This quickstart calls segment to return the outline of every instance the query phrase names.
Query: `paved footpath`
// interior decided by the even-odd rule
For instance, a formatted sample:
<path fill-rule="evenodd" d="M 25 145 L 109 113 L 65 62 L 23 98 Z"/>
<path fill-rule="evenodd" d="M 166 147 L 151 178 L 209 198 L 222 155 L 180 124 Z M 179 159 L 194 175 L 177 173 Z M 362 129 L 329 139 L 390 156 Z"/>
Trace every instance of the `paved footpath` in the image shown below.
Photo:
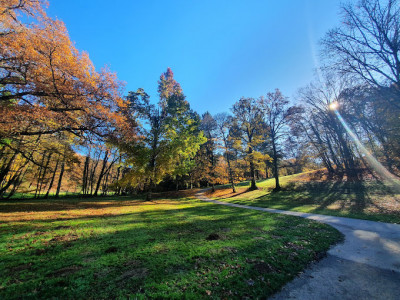
<path fill-rule="evenodd" d="M 235 207 L 296 216 L 314 220 L 333 226 L 345 235 L 344 242 L 335 246 L 329 250 L 325 258 L 313 264 L 270 299 L 308 299 L 395 299 L 400 300 L 400 225 L 339 217 L 273 209 L 242 205 L 218 201 L 207 198 L 202 192 L 197 193 L 197 198 L 204 201 Z"/>

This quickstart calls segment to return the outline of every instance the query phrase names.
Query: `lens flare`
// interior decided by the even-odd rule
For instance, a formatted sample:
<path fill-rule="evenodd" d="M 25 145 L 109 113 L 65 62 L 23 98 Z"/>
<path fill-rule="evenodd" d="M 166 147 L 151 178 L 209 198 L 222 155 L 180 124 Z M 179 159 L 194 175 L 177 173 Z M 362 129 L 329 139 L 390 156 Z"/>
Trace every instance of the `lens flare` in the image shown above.
<path fill-rule="evenodd" d="M 339 107 L 339 103 L 336 101 L 332 102 L 329 104 L 329 109 L 333 111 L 337 111 L 337 110 Z"/>
<path fill-rule="evenodd" d="M 337 117 L 349 135 L 363 154 L 366 161 L 371 168 L 375 171 L 384 179 L 385 179 L 389 186 L 395 190 L 396 192 L 400 192 L 400 181 L 392 174 L 379 162 L 376 159 L 363 145 L 354 132 L 350 128 L 345 121 L 338 111 L 336 106 L 336 109 L 332 109 L 335 113 Z M 330 106 L 334 103 L 333 101 Z"/>

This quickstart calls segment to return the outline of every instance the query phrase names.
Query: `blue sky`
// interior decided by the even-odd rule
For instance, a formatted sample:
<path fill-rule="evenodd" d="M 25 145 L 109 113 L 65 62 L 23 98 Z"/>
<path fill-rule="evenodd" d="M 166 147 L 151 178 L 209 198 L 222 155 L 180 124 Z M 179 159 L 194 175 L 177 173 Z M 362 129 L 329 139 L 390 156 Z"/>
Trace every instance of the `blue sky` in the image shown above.
<path fill-rule="evenodd" d="M 121 0 L 110 1 L 102 0 L 50 0 L 48 14 L 64 21 L 71 37 L 78 49 L 87 51 L 97 68 L 107 65 L 118 74 L 119 79 L 126 82 L 126 92 L 142 87 L 151 95 L 152 101 L 157 101 L 157 79 L 170 66 L 193 108 L 200 113 L 207 111 L 214 113 L 226 111 L 242 96 L 257 97 L 278 88 L 287 96 L 293 99 L 297 90 L 312 80 L 315 67 L 315 55 L 318 55 L 318 42 L 329 29 L 339 24 L 338 12 L 340 0 L 269 0 L 225 1 L 221 0 L 165 1 L 147 0 L 143 1 Z"/>

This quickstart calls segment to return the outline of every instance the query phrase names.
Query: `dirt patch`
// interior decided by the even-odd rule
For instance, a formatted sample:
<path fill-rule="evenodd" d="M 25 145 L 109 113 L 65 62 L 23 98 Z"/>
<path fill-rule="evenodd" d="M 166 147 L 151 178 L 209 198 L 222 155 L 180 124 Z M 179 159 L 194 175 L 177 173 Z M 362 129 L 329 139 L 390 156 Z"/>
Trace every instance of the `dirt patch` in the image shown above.
<path fill-rule="evenodd" d="M 99 272 L 94 273 L 94 278 L 101 278 L 107 276 L 114 270 L 110 268 L 104 268 L 98 271 Z"/>
<path fill-rule="evenodd" d="M 77 240 L 80 237 L 75 233 L 69 233 L 65 235 L 58 235 L 54 236 L 50 241 L 49 239 L 49 243 L 65 242 L 69 242 Z"/>
<path fill-rule="evenodd" d="M 36 252 L 35 250 L 33 254 L 39 256 L 43 255 L 50 251 L 50 248 L 40 248 L 42 249 L 37 249 Z"/>
<path fill-rule="evenodd" d="M 271 235 L 270 237 L 274 239 L 281 239 L 284 237 L 281 235 Z"/>
<path fill-rule="evenodd" d="M 304 248 L 304 246 L 300 245 L 290 242 L 289 242 L 285 244 L 286 247 L 296 250 L 303 250 Z"/>
<path fill-rule="evenodd" d="M 70 226 L 58 226 L 54 228 L 56 230 L 69 229 L 73 228 Z"/>
<path fill-rule="evenodd" d="M 223 249 L 228 252 L 231 253 L 237 253 L 238 251 L 238 249 L 233 247 L 224 247 Z"/>
<path fill-rule="evenodd" d="M 124 281 L 128 280 L 132 278 L 134 279 L 145 278 L 148 273 L 148 269 L 144 268 L 133 268 L 135 269 L 131 269 L 125 272 L 119 277 L 118 276 L 117 281 Z"/>
<path fill-rule="evenodd" d="M 128 267 L 128 266 L 131 267 L 137 267 L 141 265 L 140 261 L 136 260 L 129 260 L 123 264 L 125 265 L 123 266 Z"/>
<path fill-rule="evenodd" d="M 210 235 L 206 237 L 206 240 L 210 241 L 215 240 L 220 240 L 222 238 L 219 234 L 215 233 L 211 233 Z"/>
<path fill-rule="evenodd" d="M 63 277 L 68 276 L 77 272 L 82 269 L 82 266 L 73 265 L 71 266 L 70 266 L 56 270 L 49 274 L 48 276 L 51 277 Z"/>
<path fill-rule="evenodd" d="M 104 251 L 106 252 L 104 253 L 114 253 L 118 251 L 118 248 L 113 246 L 114 247 L 110 247 Z"/>
<path fill-rule="evenodd" d="M 269 264 L 262 261 L 260 262 L 255 262 L 252 268 L 257 272 L 261 274 L 274 273 L 276 273 L 276 268 L 275 268 Z"/>
<path fill-rule="evenodd" d="M 46 234 L 47 233 L 42 231 L 38 231 L 34 233 L 34 236 L 38 236 Z"/>
<path fill-rule="evenodd" d="M 97 260 L 96 259 L 95 257 L 89 257 L 84 259 L 83 258 L 83 262 L 88 263 L 92 263 Z"/>
<path fill-rule="evenodd" d="M 15 239 L 19 240 L 23 240 L 28 239 L 34 236 L 38 236 L 46 234 L 46 232 L 41 231 L 37 231 L 33 233 L 27 233 Z"/>
<path fill-rule="evenodd" d="M 26 263 L 28 264 L 22 264 L 11 268 L 10 271 L 12 273 L 18 272 L 20 271 L 29 270 L 32 266 L 34 264 L 30 263 Z"/>

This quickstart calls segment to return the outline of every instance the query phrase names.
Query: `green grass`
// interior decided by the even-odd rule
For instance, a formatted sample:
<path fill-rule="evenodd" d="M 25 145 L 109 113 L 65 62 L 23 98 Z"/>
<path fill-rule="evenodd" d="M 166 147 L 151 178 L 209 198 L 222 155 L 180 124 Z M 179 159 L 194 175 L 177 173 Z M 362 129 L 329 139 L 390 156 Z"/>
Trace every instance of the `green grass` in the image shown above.
<path fill-rule="evenodd" d="M 239 204 L 262 207 L 311 213 L 322 214 L 346 217 L 393 223 L 400 223 L 400 194 L 390 189 L 387 184 L 375 180 L 350 182 L 330 180 L 322 181 L 314 181 L 304 180 L 304 173 L 280 178 L 282 190 L 278 192 L 271 191 L 275 186 L 274 179 L 265 180 L 258 183 L 259 190 L 253 191 L 247 191 L 248 183 L 238 190 L 238 194 L 232 194 L 228 187 L 223 186 L 219 188 L 216 193 L 208 196 L 221 200 Z"/>
<path fill-rule="evenodd" d="M 341 239 L 340 233 L 331 227 L 304 219 L 216 205 L 187 198 L 161 199 L 150 202 L 127 198 L 104 198 L 100 199 L 32 200 L 0 202 L 0 299 L 28 299 L 61 298 L 68 299 L 139 298 L 171 298 L 180 299 L 265 297 L 275 292 L 304 268 L 307 264 L 316 259 L 334 243 Z"/>

